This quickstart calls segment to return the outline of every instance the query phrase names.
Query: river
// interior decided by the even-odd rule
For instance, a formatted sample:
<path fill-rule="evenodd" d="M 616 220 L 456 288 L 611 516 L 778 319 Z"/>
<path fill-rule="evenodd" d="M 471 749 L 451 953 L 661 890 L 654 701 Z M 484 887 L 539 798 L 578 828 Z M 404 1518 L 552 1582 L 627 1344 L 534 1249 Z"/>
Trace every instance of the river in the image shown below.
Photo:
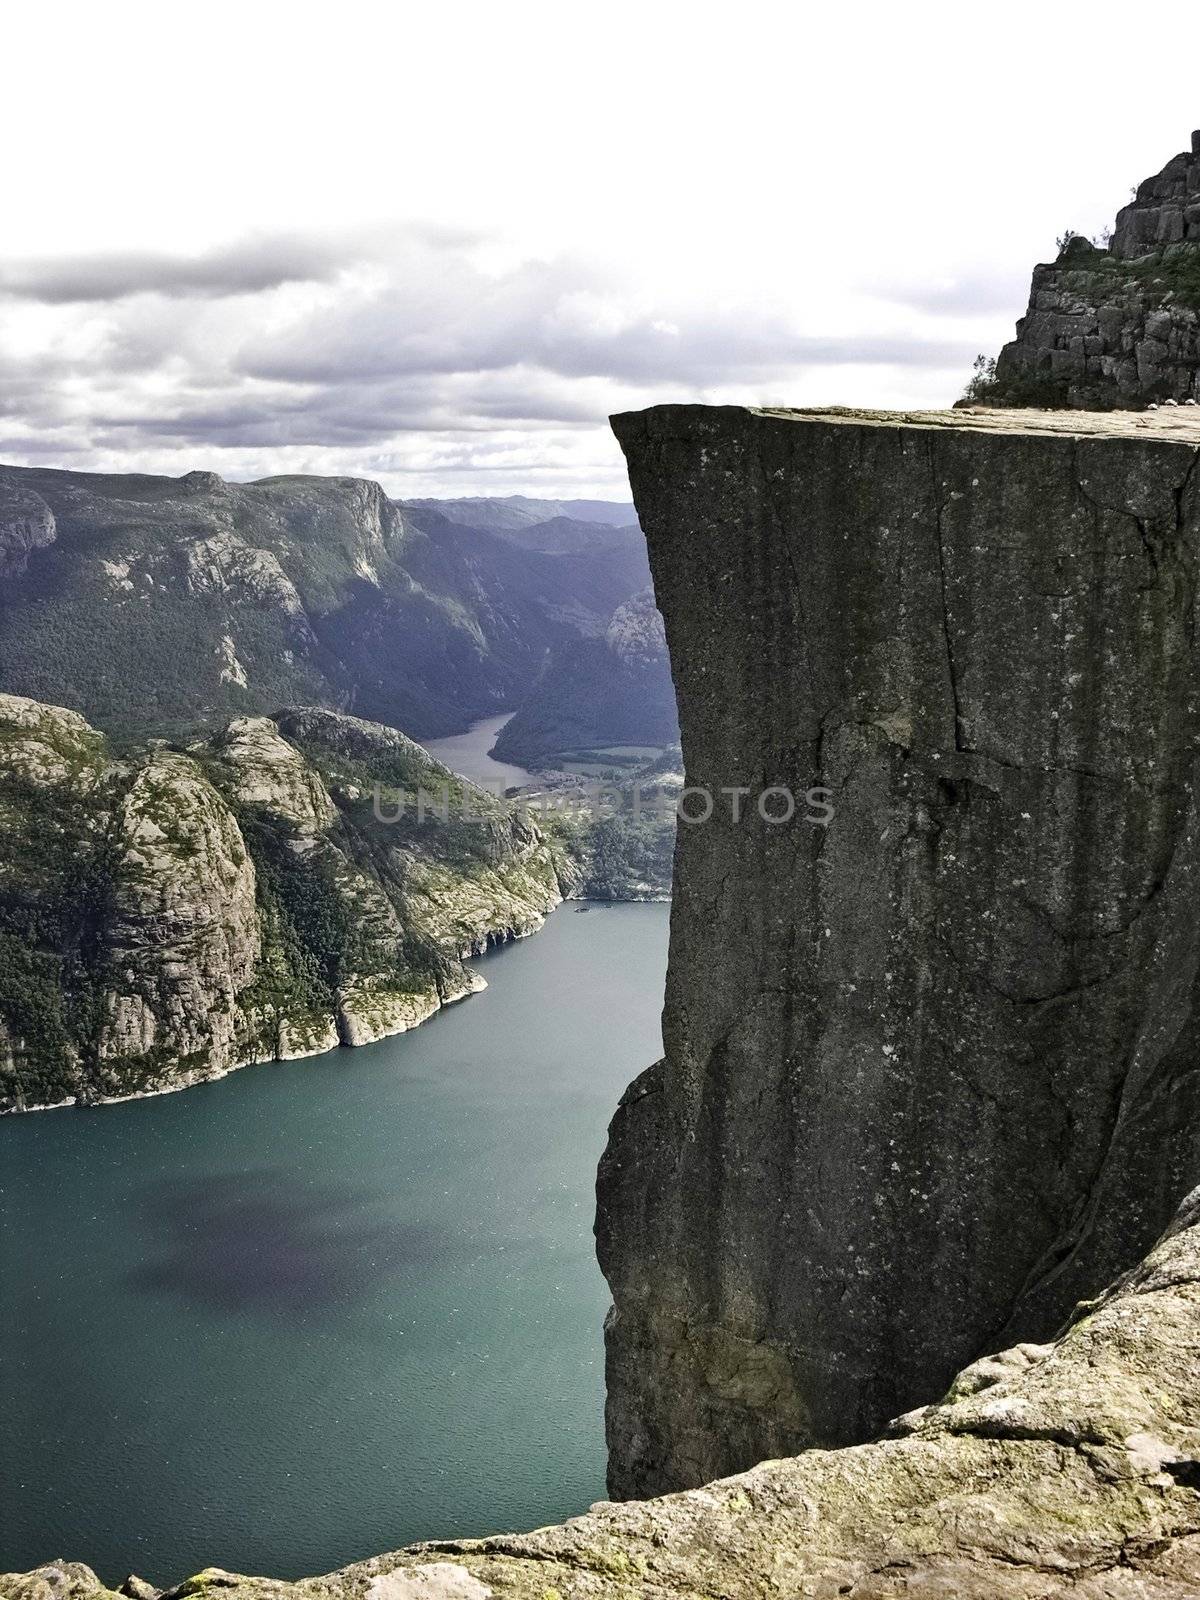
<path fill-rule="evenodd" d="M 252 1068 L 175 1095 L 7 1118 L 0 1122 L 0 1412 L 0 1571 L 61 1557 L 89 1562 L 113 1585 L 132 1569 L 161 1586 L 207 1565 L 287 1576 L 318 1572 L 414 1540 L 544 1524 L 581 1511 L 604 1494 L 602 1321 L 608 1296 L 592 1255 L 593 1176 L 608 1120 L 626 1083 L 657 1056 L 669 909 L 661 904 L 559 909 L 540 934 L 481 960 L 490 987 L 406 1036 L 305 1061 Z"/>

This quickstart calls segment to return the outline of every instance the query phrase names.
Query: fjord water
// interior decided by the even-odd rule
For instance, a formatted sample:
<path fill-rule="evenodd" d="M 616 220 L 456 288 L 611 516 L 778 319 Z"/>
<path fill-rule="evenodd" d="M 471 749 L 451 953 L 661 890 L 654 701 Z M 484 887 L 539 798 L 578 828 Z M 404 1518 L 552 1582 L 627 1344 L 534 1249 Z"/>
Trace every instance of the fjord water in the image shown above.
<path fill-rule="evenodd" d="M 453 771 L 473 782 L 485 786 L 490 793 L 501 794 L 508 788 L 520 786 L 529 782 L 532 775 L 526 768 L 494 759 L 489 752 L 503 728 L 512 718 L 512 712 L 476 721 L 463 733 L 438 739 L 424 741 L 424 747 Z"/>
<path fill-rule="evenodd" d="M 108 1106 L 31 1114 L 0 1121 L 0 1572 L 60 1557 L 88 1562 L 113 1584 L 131 1569 L 162 1585 L 209 1565 L 289 1577 L 317 1572 L 418 1539 L 538 1525 L 581 1511 L 604 1493 L 602 1320 L 608 1296 L 592 1255 L 593 1176 L 608 1120 L 626 1083 L 658 1054 L 668 907 L 616 905 L 558 910 L 541 933 L 479 962 L 490 987 L 406 1036 L 305 1061 L 252 1068 L 181 1093 Z"/>

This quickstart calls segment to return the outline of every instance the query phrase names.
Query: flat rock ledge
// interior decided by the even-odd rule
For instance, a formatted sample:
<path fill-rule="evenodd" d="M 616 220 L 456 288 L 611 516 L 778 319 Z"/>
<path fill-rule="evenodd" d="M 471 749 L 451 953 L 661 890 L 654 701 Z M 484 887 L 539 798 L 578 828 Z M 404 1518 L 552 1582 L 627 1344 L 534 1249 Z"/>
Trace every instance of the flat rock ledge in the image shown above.
<path fill-rule="evenodd" d="M 1200 1595 L 1200 1193 L 1197 1189 L 1185 1202 L 1167 1234 L 1141 1264 L 1094 1301 L 1080 1306 L 1057 1341 L 1002 1352 L 965 1370 L 940 1402 L 900 1419 L 876 1442 L 836 1451 L 812 1450 L 691 1491 L 649 1501 L 603 1505 L 558 1527 L 477 1541 L 425 1544 L 294 1584 L 208 1569 L 168 1592 L 166 1600 L 516 1600 L 668 1600 L 748 1600 L 760 1597 L 938 1600 L 1182 1600 Z M 0 1579 L 2 1600 L 114 1600 L 87 1567 L 58 1563 Z M 147 1600 L 155 1593 L 134 1579 L 117 1593 Z"/>

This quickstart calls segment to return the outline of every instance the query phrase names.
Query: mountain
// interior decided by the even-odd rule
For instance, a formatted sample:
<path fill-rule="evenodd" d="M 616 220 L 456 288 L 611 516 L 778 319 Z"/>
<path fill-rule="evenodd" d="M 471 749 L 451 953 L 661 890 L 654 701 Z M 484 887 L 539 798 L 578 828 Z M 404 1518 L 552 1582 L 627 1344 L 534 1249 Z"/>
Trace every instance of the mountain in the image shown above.
<path fill-rule="evenodd" d="M 454 500 L 416 500 L 403 503 L 406 511 L 413 517 L 426 510 L 457 524 L 493 535 L 519 548 L 551 554 L 612 552 L 636 550 L 644 553 L 644 540 L 631 503 L 592 501 L 544 501 L 515 496 L 502 499 L 470 498 Z"/>
<path fill-rule="evenodd" d="M 551 520 L 564 519 L 595 525 L 626 526 L 636 523 L 636 514 L 632 502 L 589 499 L 553 500 L 514 495 L 506 497 L 464 497 L 445 499 L 415 499 L 403 502 L 407 507 L 435 509 L 452 521 L 498 533 L 509 533 L 539 525 Z"/>
<path fill-rule="evenodd" d="M 669 874 L 669 826 L 584 815 L 538 827 L 525 813 L 470 790 L 405 735 L 435 736 L 522 701 L 551 658 L 603 645 L 615 608 L 649 577 L 639 530 L 545 517 L 544 549 L 528 548 L 424 505 L 402 509 L 366 480 L 288 477 L 236 485 L 199 471 L 179 479 L 4 468 L 0 470 L 0 1108 L 97 1099 L 185 1085 L 251 1061 L 301 1054 L 393 1033 L 475 986 L 461 958 L 490 941 L 532 928 L 565 891 L 620 898 L 662 894 Z M 383 826 L 368 800 L 375 783 L 393 789 L 448 784 L 458 811 Z M 472 822 L 457 816 L 470 792 Z"/>
<path fill-rule="evenodd" d="M 432 738 L 519 703 L 551 649 L 603 631 L 615 606 L 647 579 L 641 540 L 624 539 L 602 548 L 550 553 L 519 547 L 482 528 L 465 526 L 426 506 L 405 511 L 368 480 L 296 476 L 233 485 L 206 471 L 178 478 L 94 474 L 0 467 L 0 689 L 76 710 L 110 734 L 135 738 L 216 726 L 231 716 L 270 713 L 284 703 L 322 704 Z"/>
<path fill-rule="evenodd" d="M 540 551 L 547 554 L 592 554 L 636 550 L 644 552 L 644 538 L 636 521 L 625 525 L 588 522 L 568 517 L 556 517 L 546 521 L 515 528 L 494 530 L 496 536 L 519 548 Z"/>
<path fill-rule="evenodd" d="M 1200 130 L 1192 135 L 1191 149 L 1172 158 L 1160 172 L 1139 185 L 1131 202 L 1119 212 L 1112 235 L 1099 245 L 1069 231 L 1062 237 L 1057 261 L 1034 268 L 1028 311 L 993 366 L 982 361 L 963 403 L 1097 409 L 1141 408 L 1150 404 L 1200 402 Z"/>
<path fill-rule="evenodd" d="M 463 960 L 490 945 L 533 930 L 574 882 L 567 854 L 519 812 L 464 783 L 398 731 L 316 708 L 234 720 L 219 732 L 184 746 L 162 742 L 120 753 L 76 712 L 0 694 L 0 1110 L 99 1099 L 185 1086 L 251 1062 L 295 1057 L 400 1032 L 481 985 Z"/>
<path fill-rule="evenodd" d="M 662 619 L 657 610 L 652 589 L 647 587 L 615 610 L 602 637 L 585 639 L 551 651 L 527 698 L 500 733 L 495 748 L 496 757 L 532 768 L 555 766 L 567 755 L 625 746 L 663 747 L 679 740 L 674 691 Z"/>

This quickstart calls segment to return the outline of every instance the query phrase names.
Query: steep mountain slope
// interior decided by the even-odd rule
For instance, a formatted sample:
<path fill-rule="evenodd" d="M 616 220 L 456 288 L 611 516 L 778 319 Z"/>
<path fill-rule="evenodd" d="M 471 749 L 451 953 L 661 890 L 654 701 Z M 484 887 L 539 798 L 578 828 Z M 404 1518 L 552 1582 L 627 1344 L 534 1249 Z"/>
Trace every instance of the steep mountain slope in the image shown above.
<path fill-rule="evenodd" d="M 460 780 L 397 731 L 319 709 L 288 711 L 277 719 L 239 718 L 211 737 L 174 749 L 160 741 L 121 756 L 75 712 L 0 694 L 0 1110 L 182 1087 L 250 1062 L 302 1055 L 399 1032 L 481 985 L 463 960 L 493 942 L 531 932 L 558 901 L 572 869 L 530 821 Z"/>
<path fill-rule="evenodd" d="M 238 486 L 201 471 L 178 479 L 0 468 L 0 689 L 76 709 L 108 732 L 135 736 L 216 725 L 231 715 L 263 713 L 297 700 L 350 709 L 429 738 L 520 701 L 549 649 L 603 628 L 614 606 L 645 578 L 641 545 L 563 555 L 520 549 L 483 530 L 465 528 L 427 509 L 407 515 L 373 482 L 286 476 Z"/>
<path fill-rule="evenodd" d="M 525 701 L 500 733 L 495 749 L 498 757 L 533 768 L 555 764 L 565 753 L 593 750 L 608 746 L 666 746 L 678 740 L 674 689 L 662 620 L 655 605 L 652 589 L 646 588 L 617 608 L 602 636 L 553 649 Z"/>
<path fill-rule="evenodd" d="M 623 525 L 607 523 L 592 523 L 571 517 L 561 516 L 538 523 L 511 529 L 494 529 L 498 537 L 515 546 L 548 554 L 587 553 L 595 554 L 612 551 L 636 549 L 644 551 L 644 539 L 636 521 Z"/>

